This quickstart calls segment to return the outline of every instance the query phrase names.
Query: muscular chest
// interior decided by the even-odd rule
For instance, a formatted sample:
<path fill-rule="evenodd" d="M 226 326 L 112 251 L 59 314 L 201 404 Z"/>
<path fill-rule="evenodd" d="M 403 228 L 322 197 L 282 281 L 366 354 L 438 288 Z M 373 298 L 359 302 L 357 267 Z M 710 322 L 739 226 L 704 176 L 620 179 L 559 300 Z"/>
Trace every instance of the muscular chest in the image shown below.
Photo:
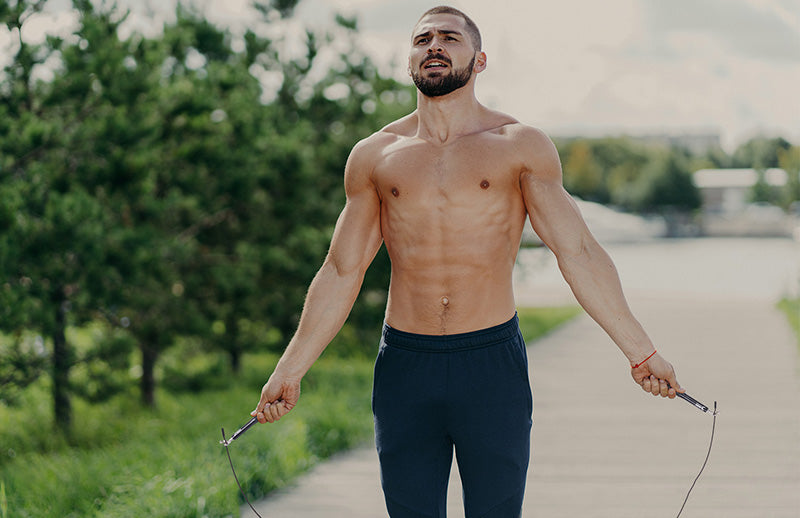
<path fill-rule="evenodd" d="M 520 166 L 501 139 L 485 139 L 465 139 L 458 143 L 440 147 L 415 139 L 401 142 L 389 148 L 375 170 L 375 178 L 382 200 L 391 203 L 425 203 L 434 206 L 490 203 L 500 197 L 509 195 L 509 190 L 517 189 Z"/>

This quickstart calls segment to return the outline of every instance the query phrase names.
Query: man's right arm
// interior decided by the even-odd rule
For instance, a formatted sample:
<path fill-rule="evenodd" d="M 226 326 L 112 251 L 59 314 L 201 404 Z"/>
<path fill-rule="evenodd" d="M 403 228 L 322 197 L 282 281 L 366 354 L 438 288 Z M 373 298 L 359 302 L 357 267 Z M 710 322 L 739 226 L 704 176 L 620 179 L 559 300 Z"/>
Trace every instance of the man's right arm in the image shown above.
<path fill-rule="evenodd" d="M 373 137 L 357 144 L 351 153 L 345 168 L 345 181 L 346 204 L 337 221 L 328 253 L 323 264 L 310 284 L 298 327 L 271 376 L 263 388 L 259 403 L 251 414 L 261 422 L 274 422 L 294 407 L 299 397 L 301 379 L 344 324 L 359 292 L 366 271 L 381 246 L 382 238 L 380 223 L 380 200 L 372 178 L 376 145 Z"/>

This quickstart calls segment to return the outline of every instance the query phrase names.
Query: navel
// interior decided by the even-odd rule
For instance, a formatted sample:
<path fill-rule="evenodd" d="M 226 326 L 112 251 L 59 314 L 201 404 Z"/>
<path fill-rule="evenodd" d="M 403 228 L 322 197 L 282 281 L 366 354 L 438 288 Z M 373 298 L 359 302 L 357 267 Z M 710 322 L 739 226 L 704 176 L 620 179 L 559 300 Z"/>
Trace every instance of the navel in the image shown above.
<path fill-rule="evenodd" d="M 441 298 L 441 302 L 442 306 L 446 306 L 445 307 L 449 305 L 449 298 L 445 296 Z"/>
<path fill-rule="evenodd" d="M 490 182 L 487 180 L 485 179 L 481 182 L 480 187 L 485 190 L 489 188 L 490 186 Z"/>
<path fill-rule="evenodd" d="M 392 187 L 391 192 L 394 197 L 399 197 L 400 193 L 397 187 Z"/>

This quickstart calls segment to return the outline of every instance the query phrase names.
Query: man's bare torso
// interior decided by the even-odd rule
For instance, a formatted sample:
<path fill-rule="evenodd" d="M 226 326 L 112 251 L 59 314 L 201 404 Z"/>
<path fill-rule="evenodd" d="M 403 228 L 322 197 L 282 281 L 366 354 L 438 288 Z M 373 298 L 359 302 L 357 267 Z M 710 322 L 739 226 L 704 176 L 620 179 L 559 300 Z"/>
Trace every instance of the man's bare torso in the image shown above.
<path fill-rule="evenodd" d="M 459 137 L 444 145 L 432 143 L 416 136 L 417 123 L 413 114 L 375 134 L 379 142 L 371 177 L 381 201 L 381 232 L 392 263 L 392 274 L 387 311 L 387 323 L 396 329 L 423 334 L 453 334 L 485 328 L 505 322 L 514 315 L 515 307 L 512 285 L 512 273 L 527 212 L 520 187 L 520 176 L 525 167 L 517 148 L 519 139 L 514 137 L 521 125 L 506 116 L 491 114 L 479 132 Z"/>

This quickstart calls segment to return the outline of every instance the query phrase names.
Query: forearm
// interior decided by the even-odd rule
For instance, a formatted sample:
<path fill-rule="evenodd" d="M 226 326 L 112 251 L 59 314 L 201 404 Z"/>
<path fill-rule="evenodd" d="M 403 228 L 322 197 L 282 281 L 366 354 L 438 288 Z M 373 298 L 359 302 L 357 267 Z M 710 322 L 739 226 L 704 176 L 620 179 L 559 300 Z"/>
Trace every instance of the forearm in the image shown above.
<path fill-rule="evenodd" d="M 577 300 L 586 311 L 606 332 L 632 364 L 640 362 L 654 351 L 654 347 L 648 335 L 632 313 L 626 301 L 615 265 L 603 248 L 592 239 L 577 255 L 559 260 L 559 266 L 565 279 L 570 286 Z"/>
<path fill-rule="evenodd" d="M 316 275 L 309 288 L 298 327 L 274 371 L 283 376 L 294 379 L 301 379 L 336 335 L 346 320 L 358 294 L 363 278 L 363 272 L 359 271 L 340 272 L 332 261 L 327 259 Z"/>

